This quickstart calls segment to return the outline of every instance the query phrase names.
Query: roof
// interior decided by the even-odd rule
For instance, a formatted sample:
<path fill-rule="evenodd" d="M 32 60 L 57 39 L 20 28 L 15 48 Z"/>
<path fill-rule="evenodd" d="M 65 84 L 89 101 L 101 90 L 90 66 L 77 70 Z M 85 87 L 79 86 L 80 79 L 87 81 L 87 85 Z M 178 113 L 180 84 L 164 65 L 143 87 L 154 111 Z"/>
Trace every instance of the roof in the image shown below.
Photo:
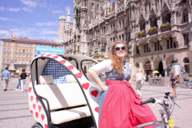
<path fill-rule="evenodd" d="M 46 44 L 55 45 L 59 45 L 57 42 L 53 41 L 48 41 L 40 40 L 36 40 L 25 38 L 15 38 L 15 42 L 20 42 L 27 43 L 40 44 Z M 0 39 L 3 41 L 7 41 L 11 42 L 12 40 L 12 38 L 7 38 L 5 39 Z"/>
<path fill-rule="evenodd" d="M 59 19 L 60 20 L 66 20 L 66 17 L 63 15 L 64 16 L 60 16 Z"/>

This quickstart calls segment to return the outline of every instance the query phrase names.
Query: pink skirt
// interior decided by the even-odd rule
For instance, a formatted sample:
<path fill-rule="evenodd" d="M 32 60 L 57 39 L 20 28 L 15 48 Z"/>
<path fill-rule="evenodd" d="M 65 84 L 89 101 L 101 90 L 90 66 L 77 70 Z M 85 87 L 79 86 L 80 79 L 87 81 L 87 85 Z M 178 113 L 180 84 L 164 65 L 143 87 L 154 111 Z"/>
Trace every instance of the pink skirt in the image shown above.
<path fill-rule="evenodd" d="M 110 87 L 104 100 L 104 101 L 101 112 L 100 119 L 99 128 L 134 128 L 138 125 L 145 123 L 152 122 L 157 120 L 155 116 L 152 111 L 148 105 L 140 105 L 140 101 L 141 103 L 142 101 L 137 95 L 128 82 L 124 81 L 107 80 L 105 85 L 110 85 Z M 147 128 L 151 128 L 155 126 L 149 126 L 151 127 L 147 127 Z"/>

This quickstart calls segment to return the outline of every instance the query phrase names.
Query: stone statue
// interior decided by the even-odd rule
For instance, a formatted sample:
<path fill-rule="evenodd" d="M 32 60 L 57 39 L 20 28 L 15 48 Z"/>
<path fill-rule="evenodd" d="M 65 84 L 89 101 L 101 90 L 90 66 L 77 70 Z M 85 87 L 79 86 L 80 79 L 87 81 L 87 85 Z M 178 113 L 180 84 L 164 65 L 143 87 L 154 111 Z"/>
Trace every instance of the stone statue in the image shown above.
<path fill-rule="evenodd" d="M 81 11 L 81 7 L 78 5 L 76 5 L 76 25 L 78 29 L 80 25 L 80 20 L 81 16 L 80 15 Z"/>
<path fill-rule="evenodd" d="M 12 40 L 15 40 L 15 34 L 12 35 Z"/>

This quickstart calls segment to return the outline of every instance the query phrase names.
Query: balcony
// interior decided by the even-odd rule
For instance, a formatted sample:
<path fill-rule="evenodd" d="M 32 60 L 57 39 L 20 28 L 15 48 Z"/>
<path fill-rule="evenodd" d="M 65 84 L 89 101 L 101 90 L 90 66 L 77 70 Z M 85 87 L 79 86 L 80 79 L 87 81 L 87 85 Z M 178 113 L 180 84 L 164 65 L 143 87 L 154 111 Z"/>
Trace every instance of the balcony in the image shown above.
<path fill-rule="evenodd" d="M 158 33 L 158 31 L 157 27 L 151 27 L 148 31 L 149 36 L 150 35 L 153 35 Z"/>
<path fill-rule="evenodd" d="M 146 37 L 146 31 L 144 30 L 142 31 L 138 33 L 137 32 L 137 37 L 140 38 Z"/>
<path fill-rule="evenodd" d="M 171 26 L 169 22 L 168 22 L 164 24 L 161 25 L 163 26 L 160 26 L 160 28 L 161 32 L 170 31 L 171 30 Z"/>

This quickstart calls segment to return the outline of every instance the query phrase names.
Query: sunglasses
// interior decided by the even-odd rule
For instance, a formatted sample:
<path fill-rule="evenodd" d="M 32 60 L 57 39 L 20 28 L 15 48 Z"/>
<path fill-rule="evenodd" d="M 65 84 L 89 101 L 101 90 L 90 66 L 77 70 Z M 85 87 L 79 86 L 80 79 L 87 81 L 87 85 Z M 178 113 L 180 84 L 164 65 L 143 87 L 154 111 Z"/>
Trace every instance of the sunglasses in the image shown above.
<path fill-rule="evenodd" d="M 114 50 L 117 51 L 121 50 L 125 50 L 127 48 L 124 46 L 120 47 L 115 47 Z"/>

